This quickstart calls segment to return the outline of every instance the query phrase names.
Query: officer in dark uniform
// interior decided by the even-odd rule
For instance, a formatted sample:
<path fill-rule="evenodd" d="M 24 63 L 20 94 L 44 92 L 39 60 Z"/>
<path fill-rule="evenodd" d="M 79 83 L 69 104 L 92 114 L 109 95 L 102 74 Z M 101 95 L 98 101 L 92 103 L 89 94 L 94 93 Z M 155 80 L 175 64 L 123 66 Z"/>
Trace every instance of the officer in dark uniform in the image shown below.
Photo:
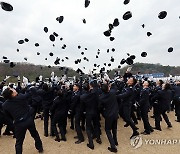
<path fill-rule="evenodd" d="M 39 106 L 41 106 L 42 102 L 42 98 L 39 94 L 38 96 L 37 90 L 34 86 L 32 89 L 31 87 L 31 93 L 32 95 L 30 99 L 29 100 L 29 104 L 33 109 L 34 110 L 33 113 L 33 119 L 35 119 L 36 114 L 38 111 Z"/>
<path fill-rule="evenodd" d="M 151 98 L 155 96 L 159 90 L 162 90 L 162 84 L 165 83 L 161 80 L 158 80 L 156 83 L 156 87 L 154 87 L 154 89 L 152 91 L 151 96 L 152 94 Z M 153 116 L 151 116 L 151 118 L 155 118 L 156 111 L 158 114 L 158 103 L 156 99 L 156 101 L 152 102 L 154 101 L 151 101 L 151 105 L 153 106 Z M 162 120 L 161 116 L 160 115 L 160 120 Z M 151 100 L 153 100 L 152 98 Z"/>
<path fill-rule="evenodd" d="M 162 85 L 162 90 L 160 90 L 156 93 L 152 99 L 154 100 L 152 101 L 154 101 L 158 100 L 156 101 L 158 102 L 156 106 L 155 119 L 155 127 L 154 129 L 161 131 L 160 120 L 161 122 L 161 115 L 162 115 L 164 119 L 168 126 L 168 128 L 171 128 L 172 126 L 166 113 L 169 109 L 170 104 L 173 98 L 173 94 L 171 90 L 170 90 L 171 88 L 169 83 L 167 83 Z"/>
<path fill-rule="evenodd" d="M 30 107 L 29 107 L 27 102 L 27 98 L 29 95 L 28 93 L 24 95 L 22 94 L 18 94 L 15 89 L 8 88 L 3 92 L 3 96 L 6 100 L 5 103 L 3 105 L 3 109 L 7 115 L 12 117 L 14 121 L 15 129 L 16 144 L 15 145 L 16 150 L 16 154 L 22 154 L 22 149 L 23 143 L 27 129 L 29 131 L 31 135 L 34 139 L 35 141 L 35 145 L 36 149 L 40 152 L 43 152 L 43 149 L 42 142 L 38 133 L 36 129 L 35 124 L 30 112 Z"/>
<path fill-rule="evenodd" d="M 149 88 L 149 83 L 148 81 L 144 81 L 143 86 L 143 88 L 140 93 L 140 98 L 138 103 L 137 103 L 140 108 L 142 120 L 143 120 L 144 128 L 144 132 L 141 134 L 146 135 L 147 135 L 151 133 L 152 131 L 153 133 L 153 130 L 151 126 L 150 125 L 148 117 L 148 113 L 150 108 L 149 98 L 150 92 L 148 86 Z"/>
<path fill-rule="evenodd" d="M 101 87 L 102 92 L 103 92 L 101 96 L 99 98 L 99 106 L 101 110 L 102 108 L 104 112 L 103 114 L 105 118 L 105 131 L 111 147 L 108 147 L 108 150 L 112 152 L 117 152 L 117 150 L 116 146 L 118 145 L 117 136 L 117 126 L 118 112 L 118 105 L 117 100 L 116 93 L 110 92 L 110 88 L 109 85 L 105 84 L 104 83 Z"/>
<path fill-rule="evenodd" d="M 173 88 L 174 94 L 173 102 L 175 105 L 175 112 L 177 119 L 177 120 L 175 121 L 180 122 L 180 82 L 176 82 L 176 86 Z"/>
<path fill-rule="evenodd" d="M 80 96 L 81 104 L 82 104 L 84 109 L 85 109 L 86 115 L 86 130 L 89 142 L 87 145 L 90 149 L 94 149 L 93 136 L 93 132 L 96 133 L 94 134 L 97 139 L 97 142 L 100 143 L 101 143 L 100 134 L 99 122 L 98 117 L 98 95 L 97 97 L 96 93 L 91 93 L 89 90 L 89 84 L 87 83 L 85 83 L 83 87 L 83 88 L 85 92 Z"/>
<path fill-rule="evenodd" d="M 133 132 L 132 136 L 129 138 L 133 138 L 131 137 L 139 135 L 138 129 L 135 125 L 131 118 L 131 109 L 133 101 L 134 95 L 133 88 L 134 82 L 135 84 L 135 79 L 132 77 L 127 80 L 127 87 L 124 88 L 121 94 L 118 95 L 118 99 L 121 99 L 121 110 L 123 111 L 119 111 L 122 113 L 122 117 L 128 126 L 129 124 L 133 131 Z"/>
<path fill-rule="evenodd" d="M 60 140 L 66 141 L 65 132 L 66 134 L 67 113 L 68 115 L 68 104 L 65 93 L 63 93 L 63 90 L 59 90 L 57 93 L 58 96 L 54 99 L 53 104 L 50 110 L 53 115 L 52 123 L 52 127 L 54 131 L 56 137 L 55 140 L 56 141 L 60 142 Z M 56 125 L 57 123 L 60 129 L 61 137 L 61 139 L 60 139 L 57 129 Z"/>
<path fill-rule="evenodd" d="M 52 88 L 50 88 L 45 82 L 42 86 L 42 89 L 38 90 L 38 94 L 40 94 L 42 98 L 43 113 L 44 119 L 44 136 L 47 137 L 48 137 L 49 133 L 48 135 L 48 125 L 49 117 L 51 118 L 49 114 L 50 113 L 50 109 L 53 103 L 54 96 L 54 92 Z M 50 128 L 51 132 L 50 135 L 53 136 L 53 132 L 52 128 Z"/>
<path fill-rule="evenodd" d="M 3 111 L 2 104 L 3 106 L 4 100 L 2 103 L 2 98 L 0 95 L 0 134 L 1 136 L 1 132 L 3 125 L 6 125 L 6 128 L 3 134 L 4 135 L 9 135 L 7 136 L 14 135 L 14 128 L 13 119 L 12 118 L 5 115 Z M 11 133 L 12 130 L 13 133 Z"/>
<path fill-rule="evenodd" d="M 1 131 L 4 124 L 4 114 L 2 110 L 2 106 L 3 102 L 0 101 L 0 137 L 1 135 Z"/>
<path fill-rule="evenodd" d="M 81 117 L 82 119 L 83 110 L 82 106 L 80 102 L 80 97 L 81 93 L 79 89 L 80 89 L 80 85 L 78 84 L 74 84 L 73 88 L 73 92 L 71 101 L 70 110 L 75 113 L 75 127 L 77 134 L 77 136 L 78 140 L 74 143 L 77 144 L 81 144 L 79 143 L 84 142 L 84 137 L 82 133 L 82 130 L 80 125 Z"/>

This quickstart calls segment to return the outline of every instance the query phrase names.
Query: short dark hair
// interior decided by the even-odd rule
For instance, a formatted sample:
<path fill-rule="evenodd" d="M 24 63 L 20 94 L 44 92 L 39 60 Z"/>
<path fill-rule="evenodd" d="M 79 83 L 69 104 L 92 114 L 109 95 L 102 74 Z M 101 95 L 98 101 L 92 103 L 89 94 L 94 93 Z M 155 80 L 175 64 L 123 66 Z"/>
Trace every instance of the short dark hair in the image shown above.
<path fill-rule="evenodd" d="M 166 83 L 164 89 L 167 90 L 171 89 L 171 85 L 168 83 Z"/>
<path fill-rule="evenodd" d="M 8 100 L 6 99 L 11 99 L 12 98 L 12 94 L 13 92 L 10 88 L 6 88 L 3 92 L 3 94 L 2 94 L 5 99 Z"/>
<path fill-rule="evenodd" d="M 49 89 L 49 88 L 48 84 L 44 83 L 42 87 L 42 88 L 44 91 L 48 91 Z"/>
<path fill-rule="evenodd" d="M 80 84 L 76 83 L 74 85 L 78 87 L 80 90 Z"/>
<path fill-rule="evenodd" d="M 101 87 L 102 92 L 107 93 L 109 88 L 108 84 L 102 84 Z"/>
<path fill-rule="evenodd" d="M 83 88 L 85 91 L 89 91 L 89 84 L 87 83 L 86 82 L 83 86 Z"/>
<path fill-rule="evenodd" d="M 161 80 L 159 80 L 160 86 L 162 86 L 163 82 L 164 84 L 163 80 L 159 79 Z"/>

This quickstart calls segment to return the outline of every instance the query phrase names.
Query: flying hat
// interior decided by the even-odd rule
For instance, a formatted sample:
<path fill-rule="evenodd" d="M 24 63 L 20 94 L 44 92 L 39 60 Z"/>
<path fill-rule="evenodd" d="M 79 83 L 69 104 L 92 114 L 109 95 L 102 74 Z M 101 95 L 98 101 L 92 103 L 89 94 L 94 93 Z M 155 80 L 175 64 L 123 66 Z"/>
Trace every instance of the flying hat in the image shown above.
<path fill-rule="evenodd" d="M 49 38 L 53 43 L 55 40 L 55 36 L 51 34 L 49 37 Z"/>
<path fill-rule="evenodd" d="M 112 52 L 116 51 L 114 50 L 116 49 L 112 48 Z"/>
<path fill-rule="evenodd" d="M 147 36 L 149 37 L 153 34 L 151 32 L 147 32 Z"/>
<path fill-rule="evenodd" d="M 173 50 L 173 48 L 171 46 L 168 50 L 168 52 L 172 52 Z"/>
<path fill-rule="evenodd" d="M 5 2 L 0 2 L 1 8 L 6 11 L 12 11 L 13 10 L 13 6 L 12 5 Z"/>
<path fill-rule="evenodd" d="M 112 56 L 110 61 L 113 62 L 114 62 L 114 58 Z"/>
<path fill-rule="evenodd" d="M 127 5 L 130 1 L 131 0 L 124 0 L 124 4 Z"/>
<path fill-rule="evenodd" d="M 90 2 L 89 0 L 85 0 L 85 8 L 87 8 L 89 6 Z"/>
<path fill-rule="evenodd" d="M 57 57 L 54 63 L 56 65 L 60 64 L 60 61 L 59 63 L 60 59 L 60 58 Z"/>
<path fill-rule="evenodd" d="M 11 68 L 15 67 L 15 64 L 12 62 L 10 62 L 10 66 Z"/>
<path fill-rule="evenodd" d="M 128 65 L 132 65 L 134 63 L 133 60 L 133 58 L 132 60 L 129 56 L 126 60 L 126 62 Z"/>
<path fill-rule="evenodd" d="M 108 30 L 104 32 L 104 34 L 107 38 L 108 37 L 111 35 L 111 31 L 109 30 Z"/>
<path fill-rule="evenodd" d="M 35 46 L 38 47 L 39 45 L 39 43 L 35 43 Z"/>
<path fill-rule="evenodd" d="M 48 54 L 51 56 L 55 55 L 51 52 Z"/>
<path fill-rule="evenodd" d="M 24 42 L 24 40 L 19 40 L 18 42 L 19 44 L 23 44 Z"/>
<path fill-rule="evenodd" d="M 165 11 L 161 11 L 158 16 L 159 19 L 163 19 L 167 16 L 167 12 Z"/>
<path fill-rule="evenodd" d="M 4 56 L 1 58 L 5 59 L 9 59 L 7 57 Z"/>
<path fill-rule="evenodd" d="M 147 56 L 147 52 L 142 52 L 141 55 L 142 57 L 146 57 Z"/>
<path fill-rule="evenodd" d="M 60 36 L 55 32 L 53 32 L 53 35 L 56 37 Z"/>
<path fill-rule="evenodd" d="M 9 63 L 11 61 L 6 59 L 5 58 L 4 63 Z"/>
<path fill-rule="evenodd" d="M 114 41 L 115 38 L 114 37 L 110 37 L 110 41 Z"/>
<path fill-rule="evenodd" d="M 108 65 L 110 68 L 111 64 L 111 63 L 109 63 Z"/>
<path fill-rule="evenodd" d="M 109 24 L 109 30 L 112 30 L 114 28 L 113 25 L 114 24 Z"/>
<path fill-rule="evenodd" d="M 134 60 L 136 57 L 135 55 L 131 55 L 130 58 Z"/>
<path fill-rule="evenodd" d="M 25 38 L 24 40 L 25 42 L 29 42 L 29 39 Z"/>
<path fill-rule="evenodd" d="M 128 11 L 123 15 L 123 19 L 126 20 L 130 19 L 132 17 L 132 13 L 129 11 Z"/>
<path fill-rule="evenodd" d="M 46 27 L 44 27 L 44 32 L 48 33 L 46 32 L 48 32 L 48 28 Z"/>
<path fill-rule="evenodd" d="M 55 19 L 60 22 L 58 23 L 62 23 L 64 19 L 64 17 L 62 16 L 58 17 Z"/>
<path fill-rule="evenodd" d="M 127 61 L 123 58 L 120 63 L 122 65 Z"/>
<path fill-rule="evenodd" d="M 117 27 L 119 25 L 119 21 L 118 18 L 115 18 L 113 24 L 114 27 Z"/>
<path fill-rule="evenodd" d="M 86 24 L 86 19 L 83 19 L 83 23 Z"/>

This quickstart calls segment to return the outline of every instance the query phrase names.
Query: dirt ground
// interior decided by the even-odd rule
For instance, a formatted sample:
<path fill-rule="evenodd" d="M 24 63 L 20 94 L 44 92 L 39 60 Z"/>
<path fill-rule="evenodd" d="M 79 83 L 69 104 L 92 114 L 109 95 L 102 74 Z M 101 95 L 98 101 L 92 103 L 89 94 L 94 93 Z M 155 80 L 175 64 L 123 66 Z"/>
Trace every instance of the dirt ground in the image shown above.
<path fill-rule="evenodd" d="M 140 148 L 134 149 L 130 142 L 129 138 L 132 133 L 130 127 L 126 128 L 123 127 L 124 123 L 121 118 L 118 121 L 118 140 L 119 144 L 117 148 L 118 148 L 118 154 L 180 154 L 180 142 L 176 144 L 171 144 L 173 143 L 159 145 L 154 143 L 153 141 L 162 139 L 167 140 L 178 139 L 180 140 L 180 123 L 175 122 L 174 112 L 167 113 L 173 126 L 171 129 L 169 129 L 163 119 L 161 124 L 162 128 L 161 132 L 156 130 L 150 135 L 141 135 L 143 144 Z M 102 144 L 100 145 L 94 141 L 95 147 L 94 151 L 86 147 L 87 141 L 87 136 L 84 131 L 85 138 L 85 142 L 78 145 L 75 144 L 76 139 L 73 137 L 77 135 L 74 131 L 69 128 L 69 123 L 68 121 L 67 132 L 66 138 L 67 136 L 67 142 L 55 142 L 53 137 L 43 137 L 43 122 L 39 119 L 35 120 L 38 131 L 43 142 L 44 154 L 90 154 L 94 153 L 99 154 L 107 154 L 111 153 L 107 149 L 109 143 L 105 134 L 104 129 L 104 119 L 102 119 Z M 14 154 L 15 152 L 14 143 L 15 145 L 15 139 L 12 138 L 12 136 L 3 136 L 3 134 L 0 138 L 0 154 Z M 34 146 L 34 142 L 28 131 L 24 142 L 23 151 L 24 154 L 34 154 L 38 153 Z M 139 126 L 139 132 L 143 132 L 143 126 L 142 121 L 139 121 L 138 128 Z M 154 120 L 150 117 L 150 122 L 153 127 L 154 125 Z M 146 144 L 146 140 L 151 140 L 150 144 Z"/>

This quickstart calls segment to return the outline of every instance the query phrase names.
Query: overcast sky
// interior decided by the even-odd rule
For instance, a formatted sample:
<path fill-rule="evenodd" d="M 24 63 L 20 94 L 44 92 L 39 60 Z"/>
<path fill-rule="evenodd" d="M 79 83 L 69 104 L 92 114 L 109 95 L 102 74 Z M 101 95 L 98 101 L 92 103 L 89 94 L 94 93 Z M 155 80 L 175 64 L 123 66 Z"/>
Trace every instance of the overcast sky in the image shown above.
<path fill-rule="evenodd" d="M 122 58 L 127 58 L 127 53 L 136 55 L 135 63 L 136 62 L 159 63 L 164 65 L 179 66 L 180 50 L 180 0 L 131 0 L 128 5 L 124 5 L 122 0 L 90 0 L 90 4 L 88 8 L 84 7 L 84 0 L 5 0 L 15 8 L 12 12 L 7 12 L 1 9 L 0 10 L 0 50 L 1 56 L 7 56 L 12 62 L 25 62 L 24 57 L 28 57 L 28 62 L 36 64 L 52 65 L 56 58 L 57 57 L 64 59 L 67 55 L 70 59 L 61 62 L 59 66 L 67 66 L 75 69 L 79 68 L 83 69 L 86 73 L 91 68 L 93 68 L 94 63 L 99 64 L 103 67 L 103 63 L 110 63 L 111 56 L 115 58 L 115 62 L 111 66 L 106 68 L 110 69 L 117 68 Z M 109 38 L 104 36 L 103 32 L 108 30 L 108 24 L 113 22 L 115 18 L 119 18 L 120 25 L 113 30 L 112 35 L 115 39 L 112 43 Z M 53 33 L 54 32 L 59 33 L 59 36 L 54 43 L 56 47 L 53 47 L 53 43 L 49 39 L 49 35 Z M 128 11 L 132 11 L 132 18 L 126 21 L 122 19 L 123 14 Z M 167 17 L 161 21 L 158 17 L 158 14 L 162 11 L 167 11 Z M 89 62 L 82 60 L 81 64 L 75 65 L 74 61 L 78 58 L 84 59 L 82 58 L 86 56 L 89 60 Z M 18 40 L 24 39 L 29 38 L 29 42 L 21 45 L 18 44 Z M 64 20 L 62 23 L 58 23 L 55 18 L 59 16 L 64 16 Z M 141 57 L 141 52 L 146 51 L 149 55 L 145 58 Z M 174 50 L 172 53 L 168 53 L 168 48 L 173 46 Z M 50 32 L 46 33 L 42 29 L 47 26 Z M 100 54 L 98 59 L 96 59 L 97 50 L 100 49 Z M 65 50 L 61 49 L 64 44 L 68 45 Z M 152 32 L 152 36 L 147 37 L 147 32 Z M 82 21 L 85 17 L 87 23 L 84 25 Z M 48 56 L 50 52 L 54 53 L 53 57 Z M 35 43 L 40 43 L 39 47 L 34 46 Z M 111 51 L 112 47 L 116 49 L 115 53 Z M 37 56 L 36 52 L 40 52 L 40 56 Z M 140 27 L 145 23 L 145 28 Z M 78 44 L 82 47 L 79 51 Z M 80 55 L 83 50 L 85 55 Z M 63 41 L 59 41 L 62 36 Z M 111 49 L 107 54 L 107 49 Z M 89 49 L 86 51 L 83 49 L 85 48 Z M 19 48 L 19 52 L 15 51 Z M 45 58 L 49 58 L 46 62 Z M 85 71 L 83 67 L 86 67 Z"/>

